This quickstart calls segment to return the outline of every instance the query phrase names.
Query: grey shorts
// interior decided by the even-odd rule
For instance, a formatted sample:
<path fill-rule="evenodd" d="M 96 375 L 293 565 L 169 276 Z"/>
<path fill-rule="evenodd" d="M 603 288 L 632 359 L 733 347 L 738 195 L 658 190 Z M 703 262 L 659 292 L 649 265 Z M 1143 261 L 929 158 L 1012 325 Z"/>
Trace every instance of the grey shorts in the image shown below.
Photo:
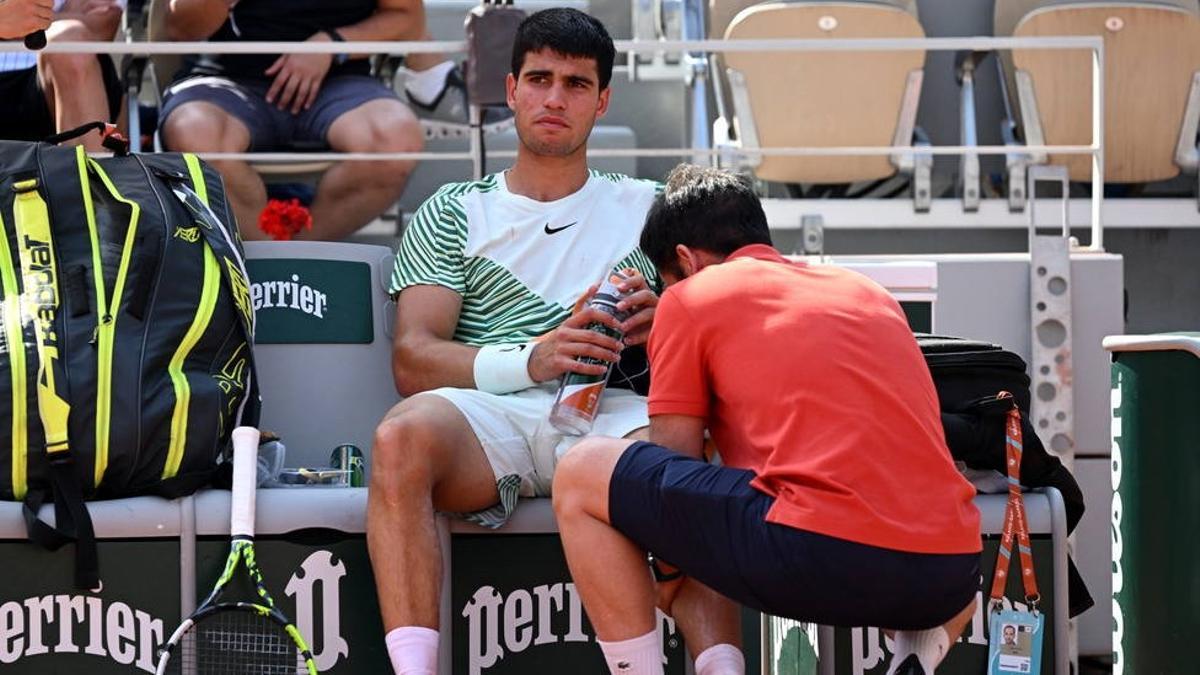
<path fill-rule="evenodd" d="M 344 114 L 368 102 L 384 98 L 399 99 L 395 92 L 373 77 L 362 75 L 343 75 L 326 78 L 313 105 L 296 115 L 265 102 L 265 96 L 271 85 L 270 79 L 238 79 L 216 76 L 188 77 L 167 89 L 160 129 L 175 109 L 186 103 L 200 101 L 216 105 L 243 123 L 251 134 L 251 151 L 269 151 L 286 149 L 296 143 L 326 143 L 328 131 L 335 121 Z"/>

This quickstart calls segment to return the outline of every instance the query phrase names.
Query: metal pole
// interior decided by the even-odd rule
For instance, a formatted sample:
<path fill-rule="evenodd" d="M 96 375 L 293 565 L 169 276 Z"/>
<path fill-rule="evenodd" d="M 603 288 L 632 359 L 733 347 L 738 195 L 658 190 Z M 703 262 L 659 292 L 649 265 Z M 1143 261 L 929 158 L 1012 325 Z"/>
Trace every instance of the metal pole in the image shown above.
<path fill-rule="evenodd" d="M 1093 49 L 1093 95 L 1092 100 L 1093 114 L 1092 143 L 1094 150 L 1092 157 L 1092 192 L 1091 235 L 1090 250 L 1103 251 L 1103 233 L 1102 210 L 1104 195 L 1104 114 L 1105 108 L 1104 87 L 1105 81 L 1104 44 L 1102 40 Z"/>
<path fill-rule="evenodd" d="M 710 136 L 708 108 L 708 79 L 710 75 L 710 60 L 707 51 L 688 51 L 685 56 L 690 84 L 691 104 L 691 147 L 696 150 L 706 150 L 712 147 Z M 706 38 L 705 8 L 700 0 L 684 0 L 682 30 L 684 39 L 702 39 Z M 696 164 L 713 163 L 715 156 L 696 152 L 690 160 Z"/>

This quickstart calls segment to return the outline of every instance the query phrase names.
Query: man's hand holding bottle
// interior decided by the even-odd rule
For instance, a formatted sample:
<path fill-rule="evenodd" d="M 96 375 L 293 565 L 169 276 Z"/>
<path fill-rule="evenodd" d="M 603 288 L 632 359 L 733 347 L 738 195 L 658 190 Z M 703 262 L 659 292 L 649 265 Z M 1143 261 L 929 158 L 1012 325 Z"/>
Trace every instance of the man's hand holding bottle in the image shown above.
<path fill-rule="evenodd" d="M 560 326 L 537 339 L 528 366 L 530 376 L 534 381 L 543 382 L 558 378 L 568 372 L 590 375 L 605 375 L 610 364 L 619 360 L 622 348 L 645 343 L 649 333 L 658 299 L 642 274 L 633 268 L 622 270 L 620 279 L 614 278 L 614 285 L 622 297 L 616 305 L 618 315 L 592 305 L 592 301 L 602 284 L 594 284 L 577 299 L 571 315 Z M 610 329 L 603 332 L 592 329 L 595 323 Z M 579 359 L 597 359 L 599 363 Z"/>

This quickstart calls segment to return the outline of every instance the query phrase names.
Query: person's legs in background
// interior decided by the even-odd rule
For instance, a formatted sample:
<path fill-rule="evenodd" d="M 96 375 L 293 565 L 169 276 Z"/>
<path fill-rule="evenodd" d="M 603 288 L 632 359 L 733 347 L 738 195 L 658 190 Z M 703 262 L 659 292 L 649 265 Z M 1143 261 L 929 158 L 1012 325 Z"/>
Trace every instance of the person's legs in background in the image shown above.
<path fill-rule="evenodd" d="M 344 161 L 330 168 L 321 178 L 312 207 L 313 229 L 298 233 L 296 239 L 337 240 L 347 237 L 382 214 L 398 200 L 416 162 L 410 161 Z M 328 127 L 325 137 L 332 151 L 354 153 L 388 153 L 419 152 L 423 146 L 421 131 L 416 118 L 408 108 L 388 92 L 389 96 L 375 98 L 339 114 Z M 358 96 L 351 89 L 364 86 L 378 87 L 378 83 L 363 77 L 360 82 L 339 81 L 327 82 L 321 96 L 337 96 L 344 86 L 346 96 Z M 314 111 L 323 104 L 319 96 Z"/>
<path fill-rule="evenodd" d="M 455 67 L 454 62 L 446 58 L 446 54 L 430 53 L 411 53 L 404 56 L 404 64 L 401 71 L 405 78 L 405 90 L 411 101 L 426 106 L 434 106 L 446 86 L 446 78 Z M 428 28 L 423 3 L 420 3 L 421 16 L 419 21 L 412 22 L 412 30 L 399 39 L 408 41 L 432 41 Z"/>
<path fill-rule="evenodd" d="M 100 121 L 117 121 L 120 116 L 121 96 L 115 80 L 116 74 L 108 57 L 90 54 L 44 53 L 38 55 L 38 81 L 45 98 L 47 109 L 54 122 L 55 132 L 68 130 L 89 122 Z M 56 20 L 47 31 L 47 39 L 51 42 L 108 41 L 113 39 L 120 17 L 120 8 L 115 6 L 112 11 L 95 15 L 87 23 L 74 19 Z M 101 133 L 93 131 L 67 144 L 81 144 L 89 151 L 103 151 Z"/>
<path fill-rule="evenodd" d="M 455 131 L 465 131 L 468 127 L 468 106 L 465 80 L 459 67 L 444 54 L 432 53 L 411 53 L 404 56 L 404 64 L 400 71 L 404 81 L 404 89 L 408 103 L 421 120 L 426 138 L 440 137 Z M 512 112 L 506 108 L 489 108 L 484 111 L 483 120 L 485 130 L 489 132 L 498 131 L 512 123 Z M 400 39 L 415 41 L 432 41 L 427 19 L 423 13 L 422 21 L 414 22 L 410 33 Z"/>
<path fill-rule="evenodd" d="M 312 107 L 296 115 L 265 103 L 265 88 L 217 77 L 200 77 L 185 81 L 171 88 L 163 112 L 162 137 L 166 149 L 184 152 L 245 152 L 254 150 L 285 149 L 293 141 L 326 142 L 334 152 L 413 152 L 421 150 L 421 135 L 415 118 L 390 90 L 368 76 L 345 76 L 326 80 Z M 346 237 L 380 215 L 397 200 L 415 163 L 410 161 L 346 161 L 332 167 L 321 177 L 311 208 L 312 228 L 295 233 L 295 239 L 337 240 Z M 249 163 L 237 159 L 211 162 L 221 172 L 244 240 L 262 240 L 268 237 L 258 226 L 260 215 L 267 204 L 267 191 L 261 177 Z"/>
<path fill-rule="evenodd" d="M 245 121 L 216 103 L 194 98 L 189 94 L 188 99 L 172 107 L 168 101 L 161 130 L 164 146 L 171 151 L 184 152 L 246 152 L 251 146 L 252 134 Z M 227 197 L 237 219 L 242 238 L 246 240 L 262 239 L 266 236 L 258 228 L 258 218 L 266 204 L 267 198 L 265 187 L 261 178 L 248 162 L 237 160 L 211 161 L 224 179 Z"/>

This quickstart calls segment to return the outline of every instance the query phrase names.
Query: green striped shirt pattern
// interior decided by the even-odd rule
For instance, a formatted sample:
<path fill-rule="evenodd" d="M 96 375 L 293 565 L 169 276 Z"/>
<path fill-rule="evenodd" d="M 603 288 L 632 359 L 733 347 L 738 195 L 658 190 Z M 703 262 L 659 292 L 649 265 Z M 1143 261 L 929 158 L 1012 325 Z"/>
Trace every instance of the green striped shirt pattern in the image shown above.
<path fill-rule="evenodd" d="M 486 193 L 501 189 L 495 174 L 477 181 L 449 184 L 440 189 L 417 210 L 404 234 L 391 277 L 390 292 L 395 294 L 408 287 L 419 285 L 437 285 L 453 290 L 461 296 L 462 304 L 454 340 L 476 346 L 528 341 L 553 329 L 569 316 L 569 310 L 554 302 L 549 302 L 531 290 L 502 265 L 488 258 L 463 255 L 467 245 L 469 222 L 460 200 L 471 193 Z M 656 290 L 662 289 L 657 271 L 640 249 L 634 248 L 613 269 L 635 268 L 645 276 Z M 594 172 L 590 175 L 616 182 L 630 179 L 620 174 Z"/>

